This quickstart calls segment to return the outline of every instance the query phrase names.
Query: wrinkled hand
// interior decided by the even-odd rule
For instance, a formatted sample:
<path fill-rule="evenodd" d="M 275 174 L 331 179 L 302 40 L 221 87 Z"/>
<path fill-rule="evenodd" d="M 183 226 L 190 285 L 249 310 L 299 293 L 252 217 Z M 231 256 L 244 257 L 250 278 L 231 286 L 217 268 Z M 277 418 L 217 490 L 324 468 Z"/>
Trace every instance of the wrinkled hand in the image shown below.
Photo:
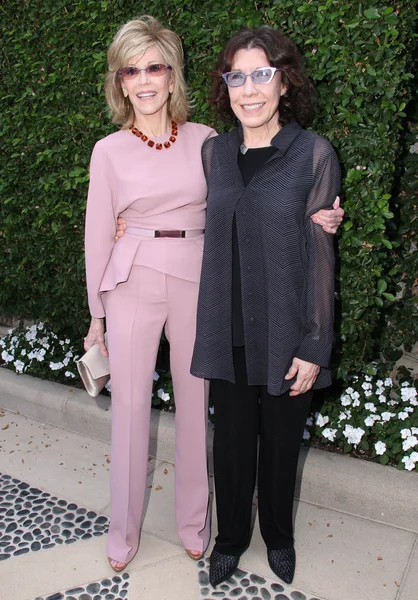
<path fill-rule="evenodd" d="M 117 227 L 116 232 L 114 238 L 116 242 L 123 236 L 126 229 L 126 221 L 122 217 L 118 217 L 117 222 Z"/>
<path fill-rule="evenodd" d="M 302 394 L 311 389 L 319 373 L 320 369 L 318 365 L 299 359 L 295 357 L 289 370 L 285 377 L 286 381 L 296 376 L 296 382 L 291 386 L 289 396 L 296 396 Z"/>
<path fill-rule="evenodd" d="M 322 209 L 310 217 L 314 223 L 318 224 L 328 233 L 335 234 L 344 217 L 344 210 L 340 206 L 340 199 L 338 195 L 333 205 L 333 209 Z"/>
<path fill-rule="evenodd" d="M 101 353 L 105 356 L 109 356 L 107 348 L 105 344 L 104 335 L 104 324 L 103 319 L 99 318 L 92 317 L 88 333 L 84 341 L 84 350 L 86 351 L 90 349 L 94 344 L 99 344 L 100 349 Z"/>

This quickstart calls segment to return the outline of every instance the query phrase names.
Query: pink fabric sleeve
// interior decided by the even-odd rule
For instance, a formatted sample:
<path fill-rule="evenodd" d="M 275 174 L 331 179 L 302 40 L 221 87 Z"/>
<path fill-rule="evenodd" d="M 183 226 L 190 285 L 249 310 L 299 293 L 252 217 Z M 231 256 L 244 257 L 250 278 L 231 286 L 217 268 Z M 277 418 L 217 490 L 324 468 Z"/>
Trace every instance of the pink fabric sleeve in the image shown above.
<path fill-rule="evenodd" d="M 111 181 L 111 169 L 108 158 L 99 144 L 94 147 L 90 164 L 90 181 L 87 202 L 85 230 L 85 249 L 86 277 L 89 307 L 92 317 L 101 318 L 105 316 L 104 307 L 99 292 L 100 284 L 115 243 L 114 238 L 116 227 L 116 216 L 114 211 Z"/>

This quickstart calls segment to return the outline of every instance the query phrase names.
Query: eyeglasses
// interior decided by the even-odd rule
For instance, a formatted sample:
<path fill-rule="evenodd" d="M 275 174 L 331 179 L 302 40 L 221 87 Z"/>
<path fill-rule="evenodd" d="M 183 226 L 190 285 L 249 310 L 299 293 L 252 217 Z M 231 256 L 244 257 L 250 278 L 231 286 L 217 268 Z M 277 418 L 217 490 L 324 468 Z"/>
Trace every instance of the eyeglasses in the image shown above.
<path fill-rule="evenodd" d="M 238 87 L 244 85 L 244 84 L 248 75 L 255 84 L 267 84 L 271 82 L 276 72 L 281 70 L 280 68 L 270 67 L 262 67 L 254 70 L 250 73 L 245 74 L 241 71 L 234 71 L 222 74 L 222 76 L 226 84 L 230 87 Z"/>
<path fill-rule="evenodd" d="M 145 68 L 140 69 L 136 67 L 131 66 L 123 67 L 116 71 L 116 75 L 120 78 L 127 80 L 131 80 L 135 78 L 139 75 L 141 71 L 145 71 L 149 75 L 152 77 L 160 77 L 164 75 L 167 70 L 172 70 L 172 66 L 161 64 L 152 64 Z"/>

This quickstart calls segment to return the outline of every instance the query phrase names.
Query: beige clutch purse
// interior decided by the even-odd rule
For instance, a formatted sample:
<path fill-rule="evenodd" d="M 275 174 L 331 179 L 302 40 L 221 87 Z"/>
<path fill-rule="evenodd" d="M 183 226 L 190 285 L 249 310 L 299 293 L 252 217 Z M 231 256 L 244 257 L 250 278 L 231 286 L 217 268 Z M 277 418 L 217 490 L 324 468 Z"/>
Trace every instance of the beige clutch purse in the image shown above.
<path fill-rule="evenodd" d="M 101 352 L 98 344 L 95 344 L 83 355 L 81 359 L 77 361 L 77 368 L 86 390 L 91 397 L 96 397 L 110 379 L 110 371 L 109 358 L 104 356 Z M 107 346 L 107 337 L 105 334 L 105 342 Z"/>

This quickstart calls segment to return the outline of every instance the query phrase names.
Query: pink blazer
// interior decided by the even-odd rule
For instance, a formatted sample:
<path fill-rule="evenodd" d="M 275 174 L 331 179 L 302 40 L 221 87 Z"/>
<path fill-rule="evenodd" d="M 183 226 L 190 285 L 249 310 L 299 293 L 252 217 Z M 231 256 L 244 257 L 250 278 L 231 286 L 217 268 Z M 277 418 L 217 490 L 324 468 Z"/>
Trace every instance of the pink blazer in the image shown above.
<path fill-rule="evenodd" d="M 118 284 L 127 280 L 133 264 L 143 264 L 172 275 L 199 282 L 204 238 L 166 239 L 155 239 L 126 234 L 116 243 L 114 239 L 118 215 L 125 217 L 127 225 L 153 230 L 158 229 L 181 230 L 204 229 L 207 189 L 201 159 L 201 148 L 205 140 L 217 134 L 214 130 L 204 125 L 188 122 L 179 127 L 179 133 L 176 143 L 170 148 L 159 151 L 149 147 L 128 130 L 120 130 L 99 141 L 93 149 L 90 166 L 90 182 L 87 202 L 85 238 L 86 279 L 90 312 L 95 317 L 106 316 L 100 294 L 115 288 Z"/>

